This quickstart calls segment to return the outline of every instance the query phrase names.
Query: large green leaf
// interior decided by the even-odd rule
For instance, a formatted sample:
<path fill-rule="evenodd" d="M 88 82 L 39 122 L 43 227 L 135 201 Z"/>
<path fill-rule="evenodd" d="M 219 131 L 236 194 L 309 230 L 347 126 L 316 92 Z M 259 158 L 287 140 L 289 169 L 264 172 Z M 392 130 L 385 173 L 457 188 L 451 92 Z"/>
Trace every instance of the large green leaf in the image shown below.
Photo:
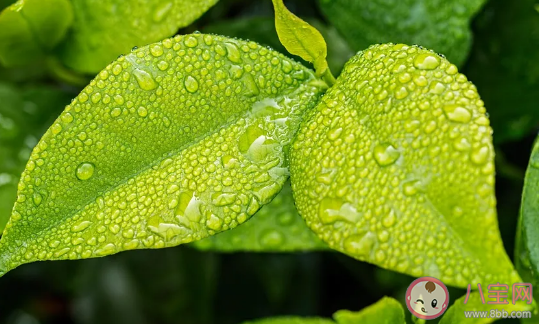
<path fill-rule="evenodd" d="M 539 141 L 536 140 L 531 155 L 528 168 L 526 174 L 522 196 L 522 200 L 516 241 L 515 256 L 515 263 L 517 269 L 524 280 L 531 283 L 535 286 L 539 286 Z M 536 290 L 534 296 L 539 296 Z"/>
<path fill-rule="evenodd" d="M 333 248 L 359 259 L 393 270 L 416 276 L 431 275 L 448 284 L 462 287 L 479 282 L 511 282 L 520 280 L 504 250 L 497 226 L 494 190 L 494 154 L 490 128 L 485 108 L 475 88 L 455 66 L 433 52 L 414 46 L 385 44 L 373 46 L 350 60 L 335 85 L 326 94 L 316 108 L 307 115 L 291 150 L 291 177 L 296 206 L 310 228 Z"/>
<path fill-rule="evenodd" d="M 50 116 L 58 114 L 69 101 L 69 95 L 55 88 L 42 86 L 37 86 L 24 89 L 17 89 L 12 85 L 0 82 L 0 121 L 0 234 L 2 231 L 10 216 L 16 197 L 18 181 L 33 147 L 52 121 Z"/>
<path fill-rule="evenodd" d="M 533 0 L 508 1 L 502 0 L 491 0 L 485 7 L 484 11 L 476 21 L 476 38 L 469 62 L 466 66 L 466 73 L 477 86 L 489 110 L 493 128 L 495 142 L 502 142 L 521 139 L 539 128 L 539 110 L 536 105 L 539 100 L 539 65 L 539 15 L 537 1 Z"/>
<path fill-rule="evenodd" d="M 189 25 L 219 0 L 171 0 L 167 1 L 157 0 L 111 0 L 107 1 L 95 0 L 72 0 L 75 18 L 73 27 L 66 39 L 62 44 L 59 55 L 66 65 L 80 72 L 95 73 L 102 69 L 119 55 L 128 52 L 133 46 L 140 46 L 152 43 L 175 34 L 179 28 Z"/>
<path fill-rule="evenodd" d="M 9 66 L 24 64 L 36 59 L 47 53 L 59 43 L 64 37 L 73 20 L 73 12 L 70 0 L 21 0 L 4 9 L 0 14 L 0 63 Z"/>
<path fill-rule="evenodd" d="M 319 240 L 317 236 L 306 226 L 305 222 L 298 213 L 295 207 L 290 184 L 287 182 L 280 193 L 274 198 L 272 202 L 262 208 L 247 222 L 236 228 L 207 238 L 193 243 L 194 246 L 203 250 L 212 250 L 224 252 L 246 251 L 275 252 L 311 250 L 320 250 L 327 249 L 327 245 Z"/>
<path fill-rule="evenodd" d="M 160 248 L 190 242 L 232 228 L 245 221 L 280 191 L 288 176 L 285 154 L 304 112 L 317 102 L 322 89 L 311 71 L 279 54 L 253 43 L 209 35 L 193 34 L 166 40 L 139 49 L 113 62 L 92 81 L 65 110 L 34 149 L 20 182 L 17 202 L 0 244 L 0 271 L 4 273 L 21 264 L 39 260 L 75 259 L 109 255 L 124 250 L 146 248 Z"/>
<path fill-rule="evenodd" d="M 331 23 L 335 25 L 355 50 L 362 50 L 372 44 L 389 42 L 415 44 L 425 46 L 445 55 L 453 62 L 458 65 L 462 64 L 466 58 L 471 44 L 471 33 L 469 29 L 470 20 L 486 0 L 372 0 L 368 1 L 346 0 L 319 0 L 320 7 Z"/>

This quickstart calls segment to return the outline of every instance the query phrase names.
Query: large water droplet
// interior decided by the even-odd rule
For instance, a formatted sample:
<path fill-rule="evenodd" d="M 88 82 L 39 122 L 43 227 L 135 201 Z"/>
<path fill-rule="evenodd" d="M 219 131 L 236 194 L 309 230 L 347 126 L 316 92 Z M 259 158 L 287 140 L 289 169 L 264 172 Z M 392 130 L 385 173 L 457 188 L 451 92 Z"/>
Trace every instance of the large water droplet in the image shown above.
<path fill-rule="evenodd" d="M 191 226 L 191 222 L 196 223 L 200 222 L 202 215 L 200 211 L 200 206 L 202 203 L 194 194 L 193 192 L 182 192 L 179 196 L 178 204 L 175 210 L 175 214 L 181 223 L 187 226 Z"/>
<path fill-rule="evenodd" d="M 471 152 L 471 156 L 470 157 L 472 162 L 476 164 L 481 165 L 487 162 L 488 158 L 490 155 L 490 150 L 488 146 L 482 146 L 480 147 L 475 149 Z"/>
<path fill-rule="evenodd" d="M 90 179 L 93 175 L 95 170 L 95 166 L 91 163 L 86 162 L 82 163 L 78 166 L 76 171 L 76 175 L 79 180 L 86 180 Z"/>
<path fill-rule="evenodd" d="M 198 90 L 199 86 L 198 80 L 191 76 L 189 76 L 185 79 L 184 83 L 186 90 L 191 93 L 194 93 Z"/>
<path fill-rule="evenodd" d="M 227 58 L 231 61 L 235 63 L 241 63 L 242 60 L 241 59 L 240 53 L 238 48 L 235 44 L 227 42 L 226 41 L 225 45 L 227 52 Z"/>
<path fill-rule="evenodd" d="M 467 109 L 460 106 L 453 104 L 449 104 L 451 105 L 445 105 L 444 108 L 444 112 L 448 119 L 455 122 L 462 123 L 469 123 L 472 117 L 471 112 Z"/>
<path fill-rule="evenodd" d="M 319 212 L 319 216 L 323 224 L 329 224 L 333 223 L 337 221 L 344 221 L 355 224 L 361 219 L 361 214 L 357 212 L 354 206 L 349 203 L 346 203 L 340 199 L 336 198 L 325 197 L 320 203 Z"/>
<path fill-rule="evenodd" d="M 243 77 L 242 80 L 245 86 L 244 91 L 245 95 L 249 97 L 257 96 L 260 92 L 260 91 L 253 77 L 250 73 L 246 73 Z"/>
<path fill-rule="evenodd" d="M 380 143 L 375 146 L 373 151 L 373 155 L 376 162 L 381 166 L 387 166 L 395 163 L 400 156 L 400 152 L 392 145 L 388 143 Z"/>
<path fill-rule="evenodd" d="M 438 67 L 440 63 L 440 61 L 435 55 L 426 53 L 422 53 L 417 56 L 414 61 L 414 66 L 419 69 L 426 70 L 430 70 L 434 69 Z"/>
<path fill-rule="evenodd" d="M 376 235 L 368 231 L 365 235 L 358 234 L 347 237 L 344 241 L 344 248 L 347 252 L 356 256 L 361 256 L 365 258 L 369 257 L 371 251 L 372 251 L 377 239 L 376 240 Z"/>
<path fill-rule="evenodd" d="M 148 91 L 157 88 L 157 84 L 151 75 L 147 72 L 139 69 L 134 69 L 133 74 L 135 77 L 140 88 Z"/>

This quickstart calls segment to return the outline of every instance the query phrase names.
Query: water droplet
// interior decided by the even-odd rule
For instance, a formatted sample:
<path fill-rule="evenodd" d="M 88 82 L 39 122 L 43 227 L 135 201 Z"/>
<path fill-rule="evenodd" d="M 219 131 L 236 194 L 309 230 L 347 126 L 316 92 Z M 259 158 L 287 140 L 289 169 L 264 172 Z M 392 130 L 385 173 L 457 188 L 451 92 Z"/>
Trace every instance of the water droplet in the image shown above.
<path fill-rule="evenodd" d="M 241 63 L 242 60 L 241 59 L 240 53 L 238 47 L 234 44 L 229 42 L 225 42 L 224 44 L 226 48 L 227 52 L 227 58 L 231 61 L 235 63 Z"/>
<path fill-rule="evenodd" d="M 410 181 L 403 184 L 403 190 L 404 194 L 408 196 L 412 196 L 416 194 L 417 193 L 419 189 L 420 181 L 414 180 L 416 181 Z"/>
<path fill-rule="evenodd" d="M 454 104 L 449 104 L 451 105 L 445 105 L 444 108 L 444 112 L 448 119 L 455 122 L 462 123 L 467 123 L 471 120 L 472 116 L 470 111 L 467 109 Z"/>
<path fill-rule="evenodd" d="M 365 235 L 358 234 L 352 235 L 348 237 L 344 240 L 344 248 L 347 252 L 356 256 L 360 256 L 366 258 L 368 258 L 376 242 L 376 235 L 368 231 Z"/>
<path fill-rule="evenodd" d="M 220 194 L 218 193 L 213 197 L 213 201 L 212 201 L 214 205 L 219 207 L 229 205 L 233 203 L 236 199 L 236 194 L 230 193 L 224 193 Z"/>
<path fill-rule="evenodd" d="M 471 155 L 470 157 L 472 162 L 478 165 L 482 165 L 482 164 L 486 163 L 490 155 L 490 150 L 488 146 L 482 146 L 473 150 L 472 149 Z"/>
<path fill-rule="evenodd" d="M 408 89 L 407 91 L 406 87 L 401 87 L 400 89 L 395 92 L 395 98 L 398 99 L 403 99 L 407 97 L 408 95 Z"/>
<path fill-rule="evenodd" d="M 391 210 L 383 219 L 382 221 L 382 225 L 386 227 L 390 227 L 394 225 L 396 222 L 396 216 L 394 210 Z"/>
<path fill-rule="evenodd" d="M 265 247 L 271 248 L 275 248 L 279 247 L 283 244 L 285 239 L 282 233 L 279 232 L 275 230 L 266 230 L 261 233 L 260 240 L 260 244 Z"/>
<path fill-rule="evenodd" d="M 198 45 L 198 41 L 197 38 L 193 36 L 190 36 L 185 39 L 184 44 L 188 47 L 192 48 L 197 46 Z"/>
<path fill-rule="evenodd" d="M 86 180 L 90 179 L 93 175 L 94 174 L 95 166 L 91 163 L 84 162 L 86 163 L 82 163 L 77 167 L 76 174 L 77 178 L 80 180 Z"/>
<path fill-rule="evenodd" d="M 222 225 L 223 223 L 222 219 L 212 214 L 208 220 L 207 220 L 206 224 L 208 227 L 209 228 L 215 231 L 219 231 L 222 229 Z"/>
<path fill-rule="evenodd" d="M 104 256 L 112 254 L 116 252 L 116 247 L 113 243 L 109 243 L 99 249 L 96 250 L 95 253 L 98 256 Z"/>
<path fill-rule="evenodd" d="M 395 163 L 400 156 L 400 152 L 392 145 L 388 143 L 380 143 L 375 146 L 373 152 L 374 158 L 377 163 L 381 166 L 387 166 Z"/>
<path fill-rule="evenodd" d="M 191 93 L 195 93 L 199 88 L 199 85 L 198 80 L 191 76 L 189 76 L 185 79 L 184 83 L 186 90 Z"/>
<path fill-rule="evenodd" d="M 141 117 L 146 117 L 148 113 L 146 108 L 142 107 L 139 107 L 137 111 L 138 115 Z"/>
<path fill-rule="evenodd" d="M 253 77 L 250 73 L 246 73 L 242 79 L 242 80 L 244 84 L 244 93 L 247 97 L 251 97 L 256 96 L 260 93 L 260 91 Z"/>
<path fill-rule="evenodd" d="M 329 224 L 333 223 L 337 221 L 345 221 L 350 223 L 355 224 L 361 219 L 361 215 L 352 204 L 343 202 L 341 199 L 335 198 L 326 197 L 322 199 L 319 208 L 319 216 L 321 221 L 325 224 Z"/>
<path fill-rule="evenodd" d="M 42 202 L 43 198 L 42 195 L 36 192 L 37 193 L 34 193 L 33 197 L 33 201 L 36 206 L 39 206 Z"/>
<path fill-rule="evenodd" d="M 155 226 L 148 226 L 148 229 L 153 232 L 164 238 L 167 241 L 169 241 L 180 234 L 182 236 L 187 234 L 187 229 L 178 225 L 169 223 L 160 223 L 157 227 Z"/>
<path fill-rule="evenodd" d="M 83 221 L 79 223 L 72 226 L 71 229 L 72 232 L 80 232 L 89 227 L 91 223 L 90 221 Z"/>
<path fill-rule="evenodd" d="M 156 44 L 151 46 L 150 47 L 150 52 L 154 57 L 158 57 L 162 55 L 163 55 L 163 49 L 160 44 Z"/>
<path fill-rule="evenodd" d="M 419 69 L 426 70 L 430 70 L 434 69 L 438 67 L 440 63 L 440 61 L 437 57 L 432 54 L 426 53 L 422 53 L 417 56 L 414 61 L 414 66 Z"/>
<path fill-rule="evenodd" d="M 201 221 L 202 215 L 200 211 L 200 207 L 202 203 L 194 194 L 193 192 L 183 192 L 179 195 L 178 204 L 175 210 L 175 214 L 180 222 L 181 223 L 187 226 L 190 226 L 191 222 L 197 223 Z"/>
<path fill-rule="evenodd" d="M 147 72 L 139 69 L 135 69 L 133 72 L 134 75 L 140 88 L 148 91 L 157 88 L 157 84 L 151 75 Z"/>

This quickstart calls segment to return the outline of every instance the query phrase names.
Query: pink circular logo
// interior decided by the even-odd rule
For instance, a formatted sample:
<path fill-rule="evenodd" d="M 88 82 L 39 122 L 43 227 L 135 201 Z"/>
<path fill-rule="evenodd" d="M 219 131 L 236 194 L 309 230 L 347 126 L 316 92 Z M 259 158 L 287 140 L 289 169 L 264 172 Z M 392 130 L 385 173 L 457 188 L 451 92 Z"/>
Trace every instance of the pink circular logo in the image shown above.
<path fill-rule="evenodd" d="M 406 304 L 410 312 L 419 319 L 431 320 L 441 316 L 446 311 L 449 301 L 449 294 L 446 286 L 439 280 L 433 277 L 422 277 L 413 281 L 409 286 L 406 292 Z"/>

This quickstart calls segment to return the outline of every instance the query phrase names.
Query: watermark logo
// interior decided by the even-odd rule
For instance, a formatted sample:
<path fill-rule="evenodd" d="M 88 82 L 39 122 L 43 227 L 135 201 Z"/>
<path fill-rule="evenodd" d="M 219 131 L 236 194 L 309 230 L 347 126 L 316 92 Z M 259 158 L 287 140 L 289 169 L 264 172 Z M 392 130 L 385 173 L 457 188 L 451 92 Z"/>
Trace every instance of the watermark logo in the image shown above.
<path fill-rule="evenodd" d="M 409 286 L 406 292 L 406 304 L 410 312 L 419 319 L 431 320 L 441 316 L 446 311 L 449 301 L 449 294 L 446 286 L 439 280 L 433 277 L 422 277 L 413 281 Z"/>

